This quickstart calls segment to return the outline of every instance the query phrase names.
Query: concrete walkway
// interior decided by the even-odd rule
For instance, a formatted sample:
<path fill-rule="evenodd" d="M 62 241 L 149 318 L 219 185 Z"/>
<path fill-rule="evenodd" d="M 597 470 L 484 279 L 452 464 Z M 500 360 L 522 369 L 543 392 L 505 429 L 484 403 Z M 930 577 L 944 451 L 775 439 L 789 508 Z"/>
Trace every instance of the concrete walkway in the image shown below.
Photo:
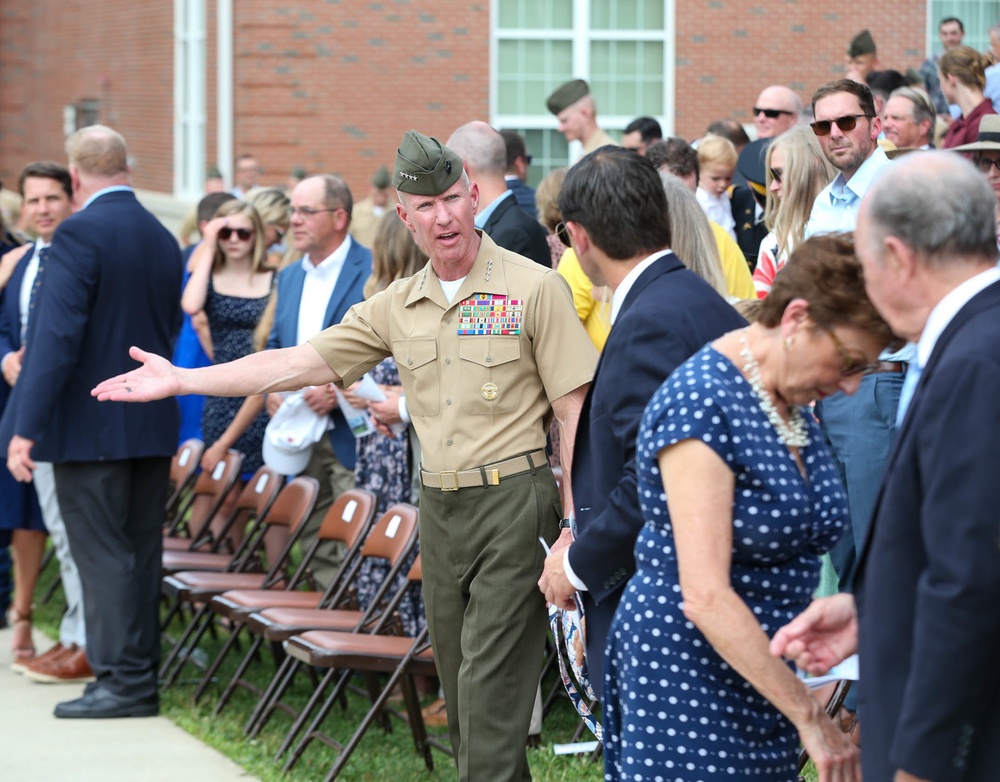
<path fill-rule="evenodd" d="M 162 782 L 181 780 L 188 782 L 247 782 L 255 779 L 217 751 L 201 743 L 164 717 L 103 720 L 61 720 L 51 716 L 56 702 L 72 699 L 82 694 L 83 685 L 51 685 L 34 683 L 11 671 L 11 630 L 1 630 L 0 635 L 0 781 L 9 782 Z M 52 642 L 36 632 L 36 647 L 43 652 Z"/>

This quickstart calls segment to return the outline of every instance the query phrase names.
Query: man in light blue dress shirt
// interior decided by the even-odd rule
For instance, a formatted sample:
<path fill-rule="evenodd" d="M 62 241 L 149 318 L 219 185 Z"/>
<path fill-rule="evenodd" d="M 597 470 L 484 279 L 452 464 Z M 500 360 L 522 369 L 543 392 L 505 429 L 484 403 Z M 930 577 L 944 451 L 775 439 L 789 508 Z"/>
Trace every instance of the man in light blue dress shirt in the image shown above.
<path fill-rule="evenodd" d="M 852 397 L 839 393 L 817 404 L 816 409 L 847 490 L 850 510 L 852 535 L 846 536 L 831 554 L 842 589 L 846 588 L 853 570 L 857 550 L 863 542 L 894 433 L 900 392 L 913 347 L 907 346 L 899 352 L 882 354 L 880 370 L 865 376 L 857 392 Z M 854 231 L 861 201 L 873 183 L 890 165 L 889 159 L 876 142 L 882 124 L 875 114 L 873 98 L 867 86 L 848 80 L 841 80 L 822 86 L 813 97 L 815 120 L 813 126 L 825 155 L 840 173 L 816 198 L 806 230 L 806 236 L 824 233 Z"/>

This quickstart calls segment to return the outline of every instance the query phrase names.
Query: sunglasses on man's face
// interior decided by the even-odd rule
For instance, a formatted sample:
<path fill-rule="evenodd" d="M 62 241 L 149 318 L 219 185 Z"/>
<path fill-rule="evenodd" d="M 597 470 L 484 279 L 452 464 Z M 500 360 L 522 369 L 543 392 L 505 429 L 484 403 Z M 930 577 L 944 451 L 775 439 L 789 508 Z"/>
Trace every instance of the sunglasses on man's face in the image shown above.
<path fill-rule="evenodd" d="M 763 113 L 766 118 L 771 119 L 775 119 L 782 115 L 791 115 L 794 113 L 786 110 L 770 109 L 757 107 L 753 107 L 752 112 L 755 117 L 762 113 Z"/>
<path fill-rule="evenodd" d="M 242 241 L 249 241 L 253 235 L 252 229 L 223 227 L 218 231 L 218 237 L 223 241 L 228 241 L 234 234 Z"/>
<path fill-rule="evenodd" d="M 838 128 L 841 132 L 848 132 L 854 130 L 857 124 L 857 120 L 861 118 L 866 118 L 871 119 L 871 115 L 861 114 L 841 116 L 832 120 L 818 120 L 811 123 L 810 126 L 816 136 L 825 136 L 830 134 L 833 124 L 836 124 Z"/>

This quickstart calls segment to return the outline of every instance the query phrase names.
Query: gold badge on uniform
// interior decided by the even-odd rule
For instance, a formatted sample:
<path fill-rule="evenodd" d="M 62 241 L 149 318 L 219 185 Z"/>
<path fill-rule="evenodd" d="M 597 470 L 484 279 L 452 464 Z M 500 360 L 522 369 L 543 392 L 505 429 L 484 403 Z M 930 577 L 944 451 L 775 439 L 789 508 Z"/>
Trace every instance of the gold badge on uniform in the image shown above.
<path fill-rule="evenodd" d="M 484 399 L 488 401 L 493 401 L 498 397 L 500 392 L 498 386 L 491 382 L 487 382 L 481 388 L 481 394 Z"/>

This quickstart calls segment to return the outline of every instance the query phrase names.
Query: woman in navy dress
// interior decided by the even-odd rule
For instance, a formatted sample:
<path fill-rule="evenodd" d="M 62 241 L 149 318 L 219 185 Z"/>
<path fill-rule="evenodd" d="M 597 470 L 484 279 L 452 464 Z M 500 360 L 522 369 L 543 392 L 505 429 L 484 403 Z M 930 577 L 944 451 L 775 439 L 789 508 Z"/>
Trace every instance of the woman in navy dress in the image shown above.
<path fill-rule="evenodd" d="M 215 216 L 205 227 L 203 240 L 192 255 L 191 263 L 192 273 L 182 297 L 182 309 L 191 316 L 203 310 L 207 317 L 212 340 L 214 364 L 225 363 L 254 352 L 254 332 L 271 298 L 275 272 L 266 267 L 266 240 L 262 220 L 253 205 L 234 199 L 220 206 Z M 206 447 L 201 466 L 205 470 L 213 470 L 228 448 L 234 448 L 244 454 L 244 479 L 248 478 L 262 465 L 262 443 L 268 417 L 258 404 L 255 409 L 243 409 L 243 398 L 206 397 L 202 415 L 202 432 Z M 236 486 L 214 522 L 217 526 L 225 517 L 240 488 Z"/>
<path fill-rule="evenodd" d="M 411 448 L 417 438 L 410 427 L 397 435 L 383 423 L 377 432 L 357 439 L 355 486 L 374 492 L 378 498 L 378 514 L 384 512 L 389 505 L 398 502 L 413 502 L 411 474 L 412 465 Z M 417 247 L 409 231 L 393 210 L 385 214 L 378 221 L 372 247 L 372 274 L 364 288 L 366 299 L 383 290 L 396 280 L 412 276 L 426 260 Z M 401 391 L 401 383 L 394 359 L 388 357 L 370 371 L 372 378 L 385 392 L 387 399 L 381 403 L 366 403 L 349 394 L 349 400 L 358 406 L 367 406 L 377 422 L 380 418 L 398 422 L 398 402 Z M 359 602 L 365 609 L 375 596 L 389 569 L 387 560 L 366 560 L 358 577 L 357 592 Z M 420 587 L 414 587 L 402 602 L 399 611 L 405 634 L 416 636 L 426 623 Z M 390 595 L 405 581 L 409 566 L 407 564 L 390 591 Z"/>
<path fill-rule="evenodd" d="M 673 373 L 648 403 L 637 439 L 638 494 L 646 523 L 636 543 L 636 572 L 626 588 L 610 631 L 605 687 L 606 779 L 710 781 L 727 779 L 793 782 L 799 740 L 823 769 L 832 768 L 837 780 L 860 779 L 857 752 L 786 663 L 768 654 L 769 637 L 808 605 L 819 580 L 820 556 L 836 542 L 847 519 L 846 499 L 817 425 L 803 405 L 834 392 L 856 392 L 862 374 L 894 338 L 868 300 L 850 240 L 826 235 L 803 243 L 777 279 L 756 323 L 706 346 Z"/>

